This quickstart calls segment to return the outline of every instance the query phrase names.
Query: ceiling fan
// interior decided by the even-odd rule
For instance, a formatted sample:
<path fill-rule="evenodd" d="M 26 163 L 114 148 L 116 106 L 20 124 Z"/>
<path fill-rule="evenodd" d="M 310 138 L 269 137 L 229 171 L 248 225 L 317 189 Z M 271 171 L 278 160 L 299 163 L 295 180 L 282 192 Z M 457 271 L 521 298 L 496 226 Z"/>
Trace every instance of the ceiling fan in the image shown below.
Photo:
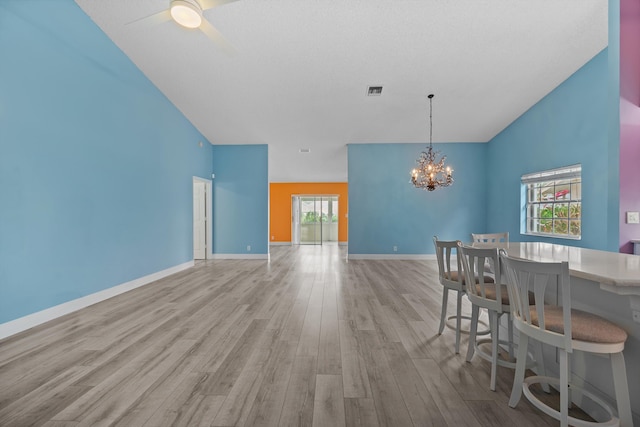
<path fill-rule="evenodd" d="M 154 25 L 173 20 L 183 27 L 190 29 L 199 29 L 210 39 L 229 54 L 234 54 L 235 50 L 231 44 L 223 37 L 219 31 L 204 18 L 203 11 L 211 9 L 238 0 L 170 0 L 169 8 L 158 13 L 131 22 L 128 24 L 141 23 Z"/>

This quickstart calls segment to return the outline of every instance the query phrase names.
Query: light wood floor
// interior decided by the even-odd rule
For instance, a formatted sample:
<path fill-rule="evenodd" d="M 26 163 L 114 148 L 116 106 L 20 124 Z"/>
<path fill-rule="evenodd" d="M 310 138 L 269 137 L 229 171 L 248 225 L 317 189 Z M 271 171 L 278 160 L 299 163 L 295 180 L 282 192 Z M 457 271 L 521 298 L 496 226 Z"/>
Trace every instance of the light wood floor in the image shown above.
<path fill-rule="evenodd" d="M 489 364 L 478 357 L 466 364 L 463 354 L 455 356 L 453 329 L 437 335 L 441 293 L 435 261 L 345 261 L 345 248 L 333 246 L 272 247 L 271 262 L 255 260 L 215 260 L 200 262 L 193 268 L 12 337 L 0 342 L 0 426 L 7 426 L 236 426 L 515 426 L 522 427 L 556 425 L 555 421 L 541 414 L 523 399 L 515 410 L 508 407 L 512 370 L 500 369 L 496 393 L 489 390 Z M 454 313 L 453 293 L 449 312 Z M 465 297 L 465 312 L 471 312 Z"/>

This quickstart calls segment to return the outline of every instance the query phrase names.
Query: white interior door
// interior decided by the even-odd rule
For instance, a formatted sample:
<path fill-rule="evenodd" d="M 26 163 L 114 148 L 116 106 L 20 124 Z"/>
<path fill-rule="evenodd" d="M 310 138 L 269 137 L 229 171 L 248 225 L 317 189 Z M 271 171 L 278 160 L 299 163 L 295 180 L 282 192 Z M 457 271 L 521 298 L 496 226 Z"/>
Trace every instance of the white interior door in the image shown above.
<path fill-rule="evenodd" d="M 194 255 L 194 259 L 206 259 L 206 207 L 206 191 L 204 182 L 199 182 L 193 181 L 193 233 Z"/>

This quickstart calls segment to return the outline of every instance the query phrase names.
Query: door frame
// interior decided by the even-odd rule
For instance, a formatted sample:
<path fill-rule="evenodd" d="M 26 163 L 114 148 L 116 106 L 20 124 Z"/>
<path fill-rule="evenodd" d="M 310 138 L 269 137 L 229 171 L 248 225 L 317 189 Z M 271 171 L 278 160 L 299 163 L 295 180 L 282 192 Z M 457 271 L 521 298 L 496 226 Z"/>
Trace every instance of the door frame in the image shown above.
<path fill-rule="evenodd" d="M 205 259 L 213 259 L 213 241 L 212 228 L 213 224 L 212 195 L 212 180 L 194 176 L 192 178 L 192 196 L 191 200 L 192 220 L 191 236 L 193 237 L 195 226 L 193 219 L 193 196 L 195 183 L 205 183 L 205 240 L 206 244 L 205 255 Z M 193 250 L 193 240 L 192 242 L 192 252 Z"/>
<path fill-rule="evenodd" d="M 293 246 L 300 244 L 300 206 L 299 195 L 291 194 L 291 239 L 290 244 Z M 295 205 L 297 200 L 297 219 L 296 216 L 296 211 L 294 208 Z"/>
<path fill-rule="evenodd" d="M 294 231 L 293 229 L 295 225 L 293 209 L 293 203 L 295 198 L 311 197 L 320 198 L 336 198 L 339 207 L 340 201 L 340 195 L 333 193 L 296 193 L 291 195 L 291 246 L 295 245 L 294 240 Z M 320 243 L 314 243 L 314 245 L 322 245 L 324 244 L 322 236 L 322 222 L 320 222 L 321 234 Z M 337 223 L 339 228 L 340 217 L 337 211 L 335 213 L 338 219 Z M 339 237 L 339 232 L 337 237 L 336 235 L 336 243 L 340 244 Z M 301 227 L 301 222 L 299 222 L 297 227 Z M 300 231 L 297 233 L 300 235 Z M 299 210 L 299 215 L 301 212 Z"/>

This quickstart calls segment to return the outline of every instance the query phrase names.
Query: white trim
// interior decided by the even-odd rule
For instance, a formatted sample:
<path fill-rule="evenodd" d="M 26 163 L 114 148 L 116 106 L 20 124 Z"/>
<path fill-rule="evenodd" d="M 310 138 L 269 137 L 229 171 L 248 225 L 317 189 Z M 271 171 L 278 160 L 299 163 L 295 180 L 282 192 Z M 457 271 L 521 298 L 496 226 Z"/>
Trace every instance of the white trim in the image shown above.
<path fill-rule="evenodd" d="M 269 246 L 292 246 L 292 243 L 289 241 L 280 241 L 276 242 L 274 241 L 269 243 Z M 348 246 L 348 242 L 338 242 L 339 247 L 340 246 Z M 335 242 L 326 242 L 322 244 L 332 244 Z M 304 246 L 306 245 L 302 245 L 300 246 Z"/>
<path fill-rule="evenodd" d="M 522 183 L 536 183 L 566 179 L 581 178 L 581 164 L 577 164 L 559 168 L 531 173 L 522 175 L 521 179 Z"/>
<path fill-rule="evenodd" d="M 126 292 L 166 277 L 194 266 L 194 261 L 192 260 L 167 269 L 138 278 L 92 294 L 48 308 L 8 322 L 0 324 L 0 339 L 2 339 L 55 319 Z"/>
<path fill-rule="evenodd" d="M 348 254 L 348 259 L 355 260 L 436 260 L 436 254 Z"/>
<path fill-rule="evenodd" d="M 581 240 L 581 234 L 580 236 L 576 236 L 559 234 L 545 233 L 533 232 L 524 231 L 526 232 L 522 232 L 519 234 L 534 236 L 553 238 L 568 240 Z"/>
<path fill-rule="evenodd" d="M 268 259 L 270 254 L 222 254 L 216 253 L 212 255 L 212 259 L 229 259 L 227 260 L 236 259 Z"/>
<path fill-rule="evenodd" d="M 581 235 L 570 235 L 571 229 L 567 222 L 567 235 L 555 231 L 555 223 L 558 219 L 564 224 L 568 218 L 556 216 L 555 205 L 566 205 L 568 210 L 571 205 L 582 206 L 582 197 L 581 164 L 571 166 L 523 175 L 521 179 L 521 208 L 520 212 L 521 234 L 562 239 L 581 240 Z M 569 200 L 564 198 L 559 199 L 555 197 L 548 200 L 539 196 L 538 191 L 551 191 L 548 195 L 552 196 L 558 190 L 557 186 L 564 187 L 569 186 Z M 554 230 L 547 232 L 541 232 L 534 229 L 538 227 L 536 222 L 549 221 Z M 543 218 L 537 208 L 552 209 L 552 217 Z M 567 211 L 570 220 L 582 220 L 582 211 L 578 217 L 571 217 Z M 573 189 L 578 184 L 577 199 Z"/>

